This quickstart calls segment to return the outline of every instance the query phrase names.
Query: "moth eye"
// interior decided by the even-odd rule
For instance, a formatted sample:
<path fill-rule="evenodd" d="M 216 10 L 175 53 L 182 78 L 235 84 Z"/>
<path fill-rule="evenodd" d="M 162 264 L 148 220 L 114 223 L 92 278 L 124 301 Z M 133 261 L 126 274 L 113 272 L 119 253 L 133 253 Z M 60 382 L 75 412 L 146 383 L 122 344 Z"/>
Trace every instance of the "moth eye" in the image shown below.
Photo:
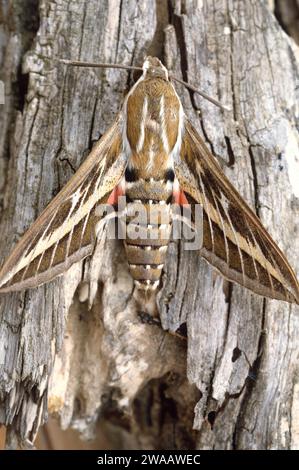
<path fill-rule="evenodd" d="M 128 168 L 128 166 L 125 171 L 125 178 L 126 182 L 135 182 L 138 178 L 136 170 L 132 168 Z"/>
<path fill-rule="evenodd" d="M 174 182 L 175 176 L 174 171 L 172 169 L 168 169 L 165 173 L 164 177 L 165 181 L 167 181 Z"/>

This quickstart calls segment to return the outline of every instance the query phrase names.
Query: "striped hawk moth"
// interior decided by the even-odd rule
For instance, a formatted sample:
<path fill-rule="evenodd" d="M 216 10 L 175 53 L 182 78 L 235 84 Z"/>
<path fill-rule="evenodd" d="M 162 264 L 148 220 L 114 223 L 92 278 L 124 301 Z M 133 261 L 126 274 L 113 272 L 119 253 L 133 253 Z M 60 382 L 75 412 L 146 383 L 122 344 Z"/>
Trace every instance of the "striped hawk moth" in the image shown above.
<path fill-rule="evenodd" d="M 109 204 L 117 207 L 119 196 L 125 196 L 127 209 L 137 203 L 142 203 L 146 210 L 159 207 L 169 222 L 164 225 L 164 235 L 160 236 L 161 224 L 146 224 L 143 228 L 143 235 L 138 238 L 125 237 L 124 243 L 130 271 L 138 291 L 156 291 L 159 286 L 171 233 L 172 203 L 190 207 L 192 223 L 196 205 L 200 205 L 202 212 L 202 245 L 197 252 L 226 278 L 243 286 L 260 295 L 293 303 L 299 303 L 299 288 L 296 276 L 287 260 L 260 221 L 229 181 L 195 129 L 186 116 L 167 70 L 157 58 L 147 57 L 143 65 L 143 74 L 129 92 L 114 123 L 98 142 L 81 166 L 68 183 L 45 209 L 17 244 L 0 271 L 0 292 L 8 292 L 35 287 L 49 281 L 62 274 L 74 263 L 92 254 L 96 240 L 96 228 L 99 221 L 105 222 L 105 215 L 98 215 L 98 205 Z M 155 229 L 157 237 L 150 236 Z"/>

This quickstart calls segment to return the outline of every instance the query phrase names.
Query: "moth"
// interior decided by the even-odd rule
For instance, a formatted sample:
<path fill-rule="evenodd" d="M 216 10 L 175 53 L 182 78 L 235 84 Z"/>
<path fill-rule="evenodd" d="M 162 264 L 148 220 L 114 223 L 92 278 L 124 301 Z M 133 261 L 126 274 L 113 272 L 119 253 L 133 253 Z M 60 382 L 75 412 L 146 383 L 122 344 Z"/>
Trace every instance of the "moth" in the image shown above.
<path fill-rule="evenodd" d="M 159 287 L 171 232 L 171 203 L 190 207 L 192 222 L 194 218 L 194 208 L 199 204 L 202 209 L 203 240 L 198 253 L 226 278 L 243 286 L 260 295 L 293 303 L 299 303 L 299 288 L 296 276 L 285 257 L 256 216 L 229 181 L 195 129 L 184 113 L 183 108 L 166 68 L 157 58 L 147 57 L 142 68 L 143 74 L 127 95 L 121 110 L 114 123 L 98 142 L 82 165 L 68 183 L 52 201 L 18 243 L 0 271 L 0 292 L 9 292 L 34 287 L 51 280 L 65 272 L 72 264 L 92 254 L 96 240 L 96 228 L 100 221 L 105 223 L 105 214 L 99 215 L 97 207 L 102 204 L 109 204 L 117 207 L 119 196 L 125 196 L 127 209 L 134 204 L 142 204 L 148 210 L 158 207 L 169 220 L 169 224 L 163 224 L 164 236 L 159 236 L 162 225 L 158 221 L 156 225 L 146 224 L 143 228 L 143 235 L 137 239 L 126 236 L 124 243 L 130 272 L 134 280 L 137 291 L 156 291 Z M 157 237 L 150 236 L 155 229 Z"/>

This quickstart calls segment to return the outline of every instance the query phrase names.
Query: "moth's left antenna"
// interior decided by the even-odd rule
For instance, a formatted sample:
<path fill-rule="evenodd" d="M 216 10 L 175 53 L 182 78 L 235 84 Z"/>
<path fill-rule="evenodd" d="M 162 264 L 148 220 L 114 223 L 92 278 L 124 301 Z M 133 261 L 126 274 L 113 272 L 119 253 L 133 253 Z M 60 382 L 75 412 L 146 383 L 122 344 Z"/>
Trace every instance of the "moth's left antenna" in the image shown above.
<path fill-rule="evenodd" d="M 169 77 L 174 80 L 188 88 L 194 92 L 199 94 L 204 98 L 220 108 L 225 111 L 230 111 L 230 108 L 229 108 L 207 94 L 201 90 L 195 87 L 187 82 L 183 81 L 184 80 L 179 79 L 171 74 L 169 74 Z"/>

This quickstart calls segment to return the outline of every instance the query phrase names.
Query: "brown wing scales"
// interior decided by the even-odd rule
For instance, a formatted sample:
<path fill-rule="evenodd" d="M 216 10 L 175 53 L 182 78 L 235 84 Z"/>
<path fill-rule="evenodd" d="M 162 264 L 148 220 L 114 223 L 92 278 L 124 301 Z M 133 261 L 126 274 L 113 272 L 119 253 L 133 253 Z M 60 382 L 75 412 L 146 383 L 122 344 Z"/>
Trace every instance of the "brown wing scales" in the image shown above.
<path fill-rule="evenodd" d="M 299 303 L 299 288 L 296 276 L 285 257 L 263 226 L 261 222 L 230 183 L 191 124 L 187 121 L 183 139 L 180 159 L 175 160 L 175 172 L 181 188 L 185 193 L 190 204 L 201 204 L 203 211 L 203 244 L 200 254 L 227 278 L 244 286 L 261 295 L 290 302 Z"/>
<path fill-rule="evenodd" d="M 95 227 L 100 218 L 96 213 L 97 205 L 106 203 L 111 192 L 118 183 L 124 173 L 126 164 L 126 156 L 122 153 L 120 120 L 120 116 L 96 145 L 90 154 L 69 182 L 47 207 L 21 239 L 12 252 L 0 272 L 0 291 L 7 292 L 37 286 L 52 279 L 65 271 L 75 262 L 91 254 L 95 233 Z"/>

